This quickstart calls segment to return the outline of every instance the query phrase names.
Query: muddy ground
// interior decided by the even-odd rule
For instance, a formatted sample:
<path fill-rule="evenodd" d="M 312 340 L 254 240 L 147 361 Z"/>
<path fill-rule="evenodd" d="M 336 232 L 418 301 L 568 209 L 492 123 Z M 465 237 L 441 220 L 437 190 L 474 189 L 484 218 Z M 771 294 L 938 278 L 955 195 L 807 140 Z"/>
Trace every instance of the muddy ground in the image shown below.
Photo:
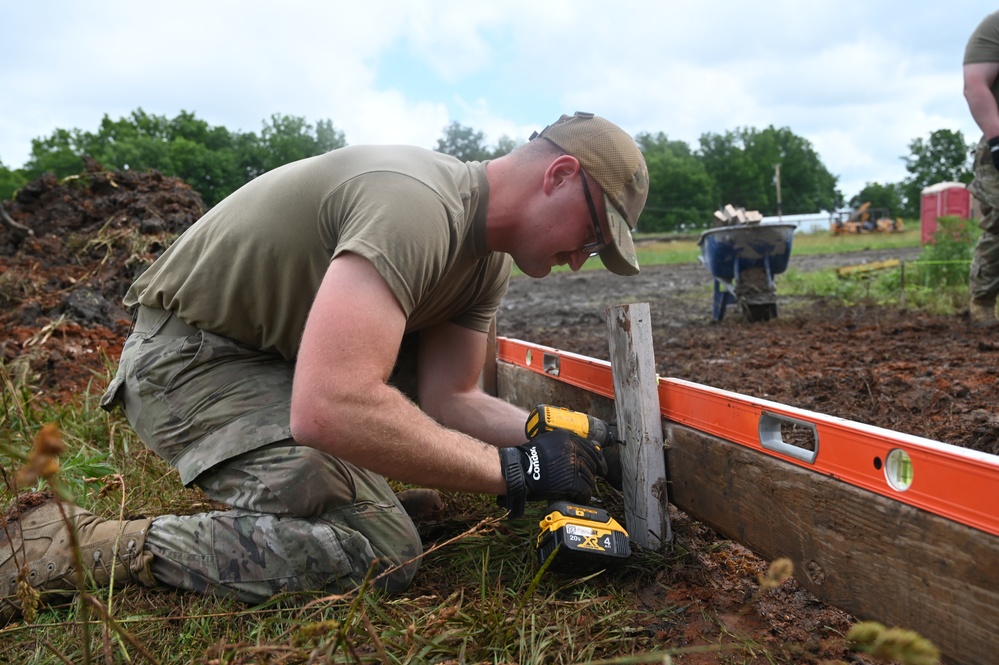
<path fill-rule="evenodd" d="M 498 319 L 499 333 L 599 358 L 607 358 L 606 307 L 627 302 L 650 302 L 658 373 L 993 453 L 999 453 L 998 331 L 973 328 L 964 316 L 944 317 L 872 306 L 847 307 L 817 298 L 781 299 L 777 320 L 748 324 L 734 305 L 718 324 L 711 317 L 710 276 L 701 264 L 645 268 L 637 278 L 622 278 L 603 271 L 557 274 L 542 280 L 514 277 Z M 4 203 L 6 217 L 0 231 L 0 353 L 6 373 L 15 385 L 30 384 L 37 399 L 60 402 L 103 387 L 130 323 L 119 302 L 132 279 L 205 209 L 199 197 L 183 182 L 154 173 L 109 173 L 92 164 L 88 175 L 62 183 L 46 177 L 25 187 L 14 201 Z M 772 592 L 757 593 L 756 576 L 767 564 L 678 512 L 673 519 L 680 544 L 691 551 L 684 564 L 617 580 L 633 590 L 636 606 L 648 619 L 636 627 L 652 643 L 675 646 L 703 645 L 735 639 L 788 649 L 781 662 L 860 661 L 845 649 L 842 637 L 852 618 L 815 600 L 791 580 Z M 919 250 L 791 258 L 791 267 L 808 271 L 899 256 L 912 259 Z M 683 662 L 716 662 L 717 656 L 687 657 Z"/>
<path fill-rule="evenodd" d="M 810 297 L 778 299 L 778 318 L 767 322 L 747 323 L 736 305 L 730 305 L 720 323 L 712 319 L 711 275 L 699 262 L 674 266 L 654 266 L 629 279 L 603 271 L 554 274 L 542 280 L 513 279 L 498 320 L 498 333 L 602 359 L 608 359 L 606 308 L 621 303 L 648 302 L 650 306 L 657 370 L 661 376 L 679 378 L 848 419 L 993 453 L 999 453 L 999 417 L 994 410 L 999 396 L 999 330 L 972 327 L 966 316 L 939 316 L 874 306 L 845 307 L 838 303 Z M 919 248 L 791 258 L 790 267 L 801 271 L 823 270 L 893 258 L 912 259 L 919 255 Z"/>

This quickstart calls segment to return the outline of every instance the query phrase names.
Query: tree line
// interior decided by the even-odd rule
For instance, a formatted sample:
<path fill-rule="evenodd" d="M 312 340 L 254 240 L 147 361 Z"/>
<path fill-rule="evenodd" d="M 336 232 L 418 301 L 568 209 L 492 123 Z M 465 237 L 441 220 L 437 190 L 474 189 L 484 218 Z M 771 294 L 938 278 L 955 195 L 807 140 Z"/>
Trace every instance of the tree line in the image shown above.
<path fill-rule="evenodd" d="M 140 108 L 125 117 L 115 121 L 105 115 L 96 131 L 56 129 L 50 136 L 33 140 L 29 161 L 19 170 L 10 170 L 0 162 L 0 198 L 9 198 L 15 189 L 48 171 L 61 178 L 81 172 L 85 154 L 109 169 L 157 170 L 166 175 L 180 177 L 195 189 L 210 207 L 242 185 L 261 174 L 285 163 L 326 152 L 346 145 L 343 133 L 335 129 L 330 120 L 320 120 L 314 126 L 301 117 L 276 114 L 263 123 L 261 133 L 231 131 L 222 126 L 213 126 L 184 110 L 173 118 L 147 113 Z"/>
<path fill-rule="evenodd" d="M 670 232 L 704 228 L 710 224 L 713 211 L 730 204 L 770 216 L 832 211 L 870 201 L 874 208 L 888 208 L 893 216 L 918 217 L 921 188 L 943 181 L 971 182 L 970 148 L 960 131 L 939 130 L 909 143 L 910 155 L 902 156 L 909 176 L 899 183 L 870 182 L 847 203 L 838 188 L 838 178 L 829 172 L 810 142 L 787 128 L 765 127 L 702 134 L 696 148 L 661 133 L 642 132 L 635 137 L 649 167 L 650 193 L 639 231 Z M 328 119 L 311 124 L 303 117 L 275 114 L 262 123 L 260 134 L 214 126 L 184 110 L 173 119 L 139 110 L 115 121 L 105 115 L 96 131 L 57 129 L 47 137 L 34 139 L 29 160 L 22 168 L 12 169 L 0 163 L 0 199 L 10 199 L 16 189 L 48 171 L 61 178 L 81 172 L 85 154 L 110 169 L 152 169 L 186 180 L 210 207 L 248 181 L 282 164 L 320 154 L 347 145 L 344 134 Z M 444 130 L 434 149 L 466 161 L 493 159 L 511 151 L 519 144 L 504 134 L 493 147 L 486 144 L 483 132 L 453 121 Z"/>
<path fill-rule="evenodd" d="M 942 129 L 930 133 L 926 139 L 917 138 L 909 143 L 910 155 L 902 157 L 909 176 L 897 183 L 867 183 L 863 189 L 848 202 L 855 208 L 865 202 L 870 202 L 872 208 L 886 208 L 891 215 L 917 219 L 920 215 L 921 192 L 925 187 L 942 182 L 953 182 L 970 183 L 974 176 L 971 156 L 976 143 L 966 141 L 961 131 Z"/>

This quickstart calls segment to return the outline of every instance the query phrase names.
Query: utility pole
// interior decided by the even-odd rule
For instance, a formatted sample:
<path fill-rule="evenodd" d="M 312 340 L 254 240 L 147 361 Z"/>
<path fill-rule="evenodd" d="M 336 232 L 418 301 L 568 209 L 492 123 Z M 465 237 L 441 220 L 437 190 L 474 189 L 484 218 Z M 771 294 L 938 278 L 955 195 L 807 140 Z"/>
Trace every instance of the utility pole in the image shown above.
<path fill-rule="evenodd" d="M 778 222 L 782 222 L 782 205 L 781 190 L 780 167 L 779 163 L 775 165 L 775 178 L 777 194 L 777 204 Z"/>

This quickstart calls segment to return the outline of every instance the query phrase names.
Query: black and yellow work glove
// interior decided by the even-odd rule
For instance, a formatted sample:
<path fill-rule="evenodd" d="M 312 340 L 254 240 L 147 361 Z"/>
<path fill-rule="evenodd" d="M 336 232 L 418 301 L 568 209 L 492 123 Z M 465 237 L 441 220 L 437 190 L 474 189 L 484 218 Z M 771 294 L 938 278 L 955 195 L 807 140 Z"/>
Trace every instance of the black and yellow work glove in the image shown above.
<path fill-rule="evenodd" d="M 597 476 L 606 474 L 606 463 L 598 447 L 590 441 L 563 430 L 540 434 L 521 446 L 509 448 L 501 448 L 499 452 L 503 476 L 507 484 L 507 495 L 498 498 L 498 503 L 509 510 L 513 518 L 523 516 L 525 501 L 546 501 L 563 499 L 578 503 L 584 503 L 589 500 L 595 486 Z"/>
<path fill-rule="evenodd" d="M 988 146 L 989 146 L 991 159 L 994 166 L 999 170 L 999 136 L 995 136 L 987 140 Z"/>

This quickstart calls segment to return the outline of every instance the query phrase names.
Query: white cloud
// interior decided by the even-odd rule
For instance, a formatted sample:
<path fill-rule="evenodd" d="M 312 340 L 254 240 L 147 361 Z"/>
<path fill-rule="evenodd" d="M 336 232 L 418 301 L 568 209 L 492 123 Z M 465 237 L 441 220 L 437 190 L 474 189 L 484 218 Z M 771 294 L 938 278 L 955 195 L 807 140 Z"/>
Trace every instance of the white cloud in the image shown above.
<path fill-rule="evenodd" d="M 661 132 L 697 147 L 698 136 L 748 126 L 785 126 L 811 141 L 848 198 L 866 181 L 897 181 L 906 175 L 901 160 L 910 141 L 939 128 L 960 129 L 971 142 L 978 134 L 961 95 L 960 63 L 967 37 L 990 7 L 961 4 L 947 9 L 901 2 L 775 0 L 763 5 L 727 0 L 683 4 L 669 0 L 578 1 L 471 3 L 454 0 L 380 0 L 364 3 L 314 3 L 290 0 L 280 6 L 251 0 L 176 1 L 167 5 L 108 0 L 97 3 L 7 3 L 0 7 L 0 24 L 9 26 L 8 57 L 0 65 L 0 161 L 18 167 L 27 159 L 32 138 L 46 136 L 57 128 L 94 130 L 105 113 L 116 119 L 137 108 L 172 117 L 182 109 L 234 130 L 257 131 L 273 112 L 332 120 L 351 143 L 413 143 L 431 148 L 452 119 L 484 132 L 491 143 L 504 134 L 520 140 L 565 112 L 591 109 L 617 122 L 629 132 Z"/>

